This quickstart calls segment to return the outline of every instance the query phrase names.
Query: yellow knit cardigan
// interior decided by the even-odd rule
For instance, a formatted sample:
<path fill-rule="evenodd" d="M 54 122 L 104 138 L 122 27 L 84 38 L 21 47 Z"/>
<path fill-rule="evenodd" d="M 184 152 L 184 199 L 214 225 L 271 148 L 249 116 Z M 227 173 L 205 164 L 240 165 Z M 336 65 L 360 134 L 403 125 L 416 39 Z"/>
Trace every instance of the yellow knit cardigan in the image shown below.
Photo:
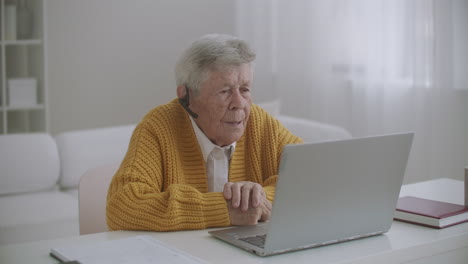
<path fill-rule="evenodd" d="M 169 103 L 155 108 L 147 114 L 133 132 L 128 151 L 119 169 L 113 178 L 108 191 L 107 200 L 107 224 L 111 230 L 142 230 L 165 231 L 197 229 L 228 226 L 230 222 L 226 201 L 221 192 L 208 192 L 208 187 L 205 164 L 201 150 L 188 115 L 176 99 Z M 235 151 L 230 161 L 229 174 L 229 182 L 252 181 L 262 185 L 269 199 L 273 200 L 281 152 L 284 145 L 303 141 L 291 133 L 275 119 L 258 106 L 252 105 L 249 121 L 243 136 L 237 141 Z"/>

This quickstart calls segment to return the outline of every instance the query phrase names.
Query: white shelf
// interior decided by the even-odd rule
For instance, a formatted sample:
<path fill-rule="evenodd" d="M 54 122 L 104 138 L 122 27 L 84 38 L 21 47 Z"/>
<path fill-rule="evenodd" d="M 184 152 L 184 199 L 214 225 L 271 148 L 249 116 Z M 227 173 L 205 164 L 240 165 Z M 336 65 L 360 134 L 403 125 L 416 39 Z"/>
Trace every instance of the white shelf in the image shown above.
<path fill-rule="evenodd" d="M 44 20 L 47 0 L 0 0 L 0 96 L 0 134 L 17 133 L 44 132 L 48 132 L 49 128 L 48 121 L 48 96 L 46 52 L 46 24 Z M 31 104 L 37 102 L 37 104 L 17 105 L 9 105 L 9 80 L 14 79 L 24 79 L 31 78 L 36 80 L 36 100 L 30 100 Z M 15 8 L 9 8 L 7 13 L 6 6 L 15 5 Z M 24 20 L 18 19 L 20 18 L 27 18 Z M 30 96 L 30 94 L 26 94 L 23 96 Z M 16 23 L 8 21 L 15 21 L 16 18 Z"/>
<path fill-rule="evenodd" d="M 6 46 L 25 45 L 42 45 L 42 43 L 43 43 L 41 39 L 29 39 L 27 40 L 7 40 L 0 42 L 0 44 L 2 44 Z"/>
<path fill-rule="evenodd" d="M 45 104 L 38 104 L 34 105 L 27 105 L 11 106 L 7 106 L 2 109 L 5 111 L 20 111 L 37 110 L 43 110 L 45 106 L 43 105 Z"/>

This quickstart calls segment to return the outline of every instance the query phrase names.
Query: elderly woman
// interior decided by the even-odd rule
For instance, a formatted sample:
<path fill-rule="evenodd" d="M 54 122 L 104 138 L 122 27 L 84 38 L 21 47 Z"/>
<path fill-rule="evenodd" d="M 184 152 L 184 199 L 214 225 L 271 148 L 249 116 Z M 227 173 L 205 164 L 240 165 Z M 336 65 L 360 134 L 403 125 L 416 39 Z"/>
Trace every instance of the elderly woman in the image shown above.
<path fill-rule="evenodd" d="M 197 40 L 183 53 L 176 66 L 177 99 L 155 108 L 148 113 L 135 129 L 126 155 L 109 188 L 107 200 L 107 223 L 111 230 L 123 229 L 165 231 L 196 229 L 234 225 L 250 225 L 269 220 L 282 147 L 287 144 L 303 142 L 293 135 L 274 118 L 252 102 L 251 94 L 253 73 L 251 62 L 255 59 L 255 55 L 244 41 L 228 35 L 206 35 Z"/>

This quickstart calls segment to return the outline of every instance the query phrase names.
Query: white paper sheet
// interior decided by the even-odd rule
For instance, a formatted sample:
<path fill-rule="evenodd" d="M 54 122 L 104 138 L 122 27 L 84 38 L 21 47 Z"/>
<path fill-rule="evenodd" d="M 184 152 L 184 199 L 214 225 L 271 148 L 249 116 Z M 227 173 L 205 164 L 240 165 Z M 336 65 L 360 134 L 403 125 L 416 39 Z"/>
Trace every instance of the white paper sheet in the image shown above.
<path fill-rule="evenodd" d="M 75 246 L 65 247 L 59 247 L 51 249 L 51 254 L 62 261 L 67 261 L 76 260 L 83 264 L 130 264 L 139 263 L 143 264 L 150 263 L 206 263 L 201 260 L 187 253 L 167 245 L 149 236 L 137 236 L 133 237 L 103 242 L 99 242 L 95 244 Z"/>

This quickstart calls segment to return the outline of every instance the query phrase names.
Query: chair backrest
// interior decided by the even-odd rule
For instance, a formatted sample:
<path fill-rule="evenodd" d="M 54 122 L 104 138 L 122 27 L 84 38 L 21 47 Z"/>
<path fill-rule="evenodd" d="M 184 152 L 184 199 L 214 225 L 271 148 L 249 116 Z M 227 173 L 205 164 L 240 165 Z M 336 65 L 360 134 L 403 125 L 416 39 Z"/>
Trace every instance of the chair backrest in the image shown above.
<path fill-rule="evenodd" d="M 119 166 L 119 163 L 111 163 L 113 164 L 104 165 L 88 170 L 81 178 L 79 185 L 79 219 L 80 235 L 102 232 L 108 231 L 106 220 L 106 201 L 108 188 L 112 178 Z"/>
<path fill-rule="evenodd" d="M 60 175 L 60 162 L 56 144 L 52 137 L 48 134 L 40 133 L 31 133 L 29 134 L 22 134 L 0 135 L 0 195 L 40 191 L 51 189 L 55 187 Z"/>

